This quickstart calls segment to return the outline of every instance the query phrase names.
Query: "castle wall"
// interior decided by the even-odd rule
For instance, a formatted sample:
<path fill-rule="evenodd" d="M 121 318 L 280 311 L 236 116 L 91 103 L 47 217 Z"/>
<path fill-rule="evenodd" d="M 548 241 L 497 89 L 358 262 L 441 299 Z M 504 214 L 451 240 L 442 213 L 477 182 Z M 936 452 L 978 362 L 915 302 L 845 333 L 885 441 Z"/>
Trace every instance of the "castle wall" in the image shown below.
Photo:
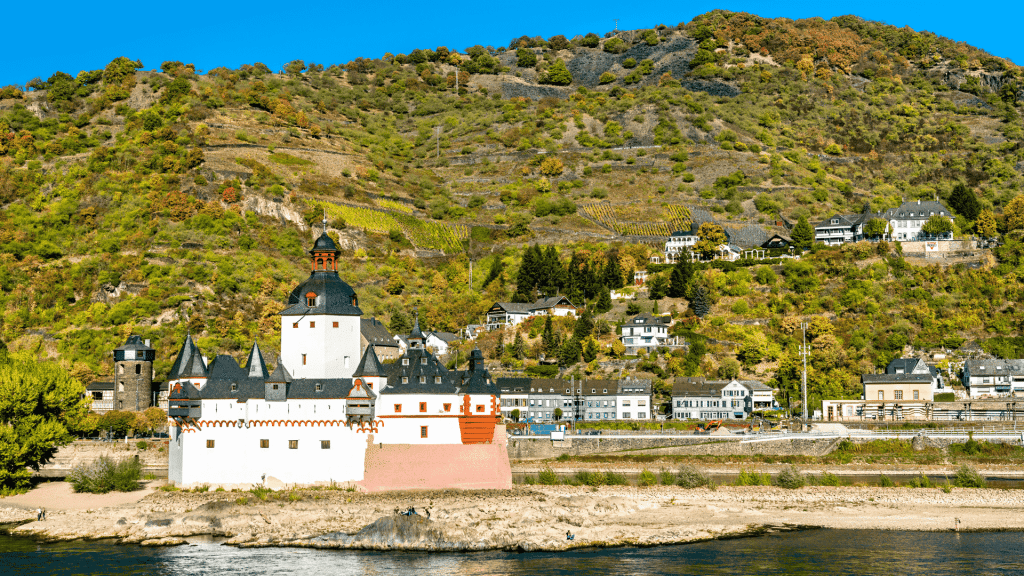
<path fill-rule="evenodd" d="M 356 316 L 328 315 L 308 315 L 304 316 L 281 316 L 281 360 L 294 379 L 337 378 L 351 378 L 360 360 L 360 318 Z"/>
<path fill-rule="evenodd" d="M 170 463 L 169 478 L 178 485 L 187 486 L 202 484 L 232 486 L 241 486 L 265 483 L 268 487 L 279 488 L 288 485 L 304 485 L 350 482 L 363 479 L 368 435 L 339 424 L 311 423 L 258 425 L 255 421 L 240 429 L 235 422 L 200 423 L 201 429 L 191 428 L 182 430 L 177 441 L 173 439 Z M 267 448 L 260 447 L 263 440 L 267 440 Z M 330 446 L 324 447 L 322 441 L 328 441 Z M 176 458 L 175 449 L 183 455 Z M 208 448 L 208 441 L 213 441 L 213 446 Z"/>
<path fill-rule="evenodd" d="M 512 486 L 510 465 L 507 450 L 507 440 L 504 426 L 495 426 L 493 440 L 490 444 L 458 445 L 400 445 L 373 443 L 366 451 L 365 479 L 357 483 L 367 491 L 374 492 L 388 490 L 457 488 L 462 489 L 508 489 Z"/>

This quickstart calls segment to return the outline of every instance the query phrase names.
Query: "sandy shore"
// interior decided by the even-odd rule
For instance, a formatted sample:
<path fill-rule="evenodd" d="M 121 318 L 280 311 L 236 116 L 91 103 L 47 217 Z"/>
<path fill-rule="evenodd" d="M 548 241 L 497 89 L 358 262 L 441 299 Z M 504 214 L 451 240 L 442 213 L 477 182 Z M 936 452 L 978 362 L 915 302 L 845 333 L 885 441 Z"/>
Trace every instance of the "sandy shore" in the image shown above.
<path fill-rule="evenodd" d="M 215 492 L 197 493 L 155 491 L 135 501 L 84 509 L 49 507 L 48 519 L 37 523 L 32 509 L 10 506 L 7 499 L 0 499 L 0 522 L 26 522 L 10 532 L 52 541 L 83 538 L 116 538 L 122 542 L 161 545 L 182 543 L 188 537 L 204 535 L 224 537 L 229 544 L 245 546 L 289 546 L 469 550 L 492 549 L 555 550 L 587 546 L 672 544 L 803 526 L 854 529 L 950 531 L 959 517 L 961 530 L 1024 530 L 1024 490 L 954 489 L 948 494 L 938 489 L 854 487 L 809 487 L 793 490 L 770 487 L 720 487 L 716 489 L 539 486 L 497 491 L 402 492 L 369 494 L 329 491 L 278 492 L 263 502 L 250 493 Z M 412 506 L 431 513 L 431 519 L 395 517 L 395 509 Z M 566 530 L 576 535 L 574 542 L 566 542 Z"/>

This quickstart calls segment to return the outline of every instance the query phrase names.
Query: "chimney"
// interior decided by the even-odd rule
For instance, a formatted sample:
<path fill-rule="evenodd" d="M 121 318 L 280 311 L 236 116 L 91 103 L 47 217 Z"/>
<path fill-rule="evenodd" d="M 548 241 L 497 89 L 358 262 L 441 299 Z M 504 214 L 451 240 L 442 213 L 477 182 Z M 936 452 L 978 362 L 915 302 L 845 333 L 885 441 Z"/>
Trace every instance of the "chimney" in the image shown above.
<path fill-rule="evenodd" d="M 919 205 L 920 205 L 921 202 L 919 198 L 917 201 L 918 206 Z"/>
<path fill-rule="evenodd" d="M 150 339 L 146 339 L 145 342 L 145 346 L 147 347 L 151 347 L 151 341 Z"/>

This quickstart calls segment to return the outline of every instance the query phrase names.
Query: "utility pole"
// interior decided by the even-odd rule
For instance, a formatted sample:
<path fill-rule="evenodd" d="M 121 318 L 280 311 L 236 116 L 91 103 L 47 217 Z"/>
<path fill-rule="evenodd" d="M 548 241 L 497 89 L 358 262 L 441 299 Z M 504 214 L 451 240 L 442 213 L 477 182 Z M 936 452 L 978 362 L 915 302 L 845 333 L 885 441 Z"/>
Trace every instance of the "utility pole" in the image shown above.
<path fill-rule="evenodd" d="M 620 19 L 617 18 L 613 19 L 614 23 L 614 30 L 617 34 L 617 24 L 619 20 Z"/>
<path fill-rule="evenodd" d="M 803 358 L 802 391 L 802 415 L 803 425 L 805 425 L 808 417 L 807 402 L 807 358 L 809 351 L 806 341 L 806 332 L 808 325 L 806 322 L 802 322 L 801 326 L 803 333 L 803 343 L 800 348 L 800 354 Z"/>
<path fill-rule="evenodd" d="M 459 67 L 457 66 L 456 65 L 455 85 L 456 91 L 456 96 L 458 96 L 459 92 Z"/>
<path fill-rule="evenodd" d="M 439 158 L 439 138 L 442 131 L 442 127 L 440 125 L 435 127 L 435 131 L 437 144 L 437 158 Z"/>

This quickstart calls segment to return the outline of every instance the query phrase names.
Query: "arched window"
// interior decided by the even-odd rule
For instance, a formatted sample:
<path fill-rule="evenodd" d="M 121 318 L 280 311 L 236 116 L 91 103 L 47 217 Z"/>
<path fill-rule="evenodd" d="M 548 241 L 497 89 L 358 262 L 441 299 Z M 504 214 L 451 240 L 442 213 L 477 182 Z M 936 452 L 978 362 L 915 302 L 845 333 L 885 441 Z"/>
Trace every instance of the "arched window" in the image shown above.
<path fill-rule="evenodd" d="M 324 261 L 322 258 L 318 258 L 320 259 L 317 259 L 317 270 L 323 270 L 324 268 Z"/>
<path fill-rule="evenodd" d="M 351 301 L 352 305 L 353 306 L 358 307 L 358 300 L 356 296 L 354 294 Z"/>
<path fill-rule="evenodd" d="M 316 293 L 312 292 L 306 293 L 306 302 L 308 307 L 316 307 Z"/>
<path fill-rule="evenodd" d="M 135 369 L 135 373 L 137 374 L 141 374 L 141 366 L 140 364 L 136 364 Z"/>

